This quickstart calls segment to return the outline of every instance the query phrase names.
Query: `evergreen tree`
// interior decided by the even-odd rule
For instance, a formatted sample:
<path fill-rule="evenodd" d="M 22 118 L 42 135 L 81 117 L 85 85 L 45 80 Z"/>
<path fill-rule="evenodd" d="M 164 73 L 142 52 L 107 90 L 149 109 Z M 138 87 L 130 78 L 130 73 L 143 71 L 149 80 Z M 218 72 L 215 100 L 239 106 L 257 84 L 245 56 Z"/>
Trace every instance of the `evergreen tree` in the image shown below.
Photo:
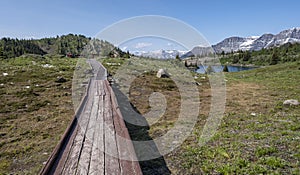
<path fill-rule="evenodd" d="M 226 56 L 225 55 L 225 51 L 223 49 L 221 53 L 222 57 Z"/>
<path fill-rule="evenodd" d="M 223 69 L 223 72 L 229 72 L 227 65 L 225 65 Z"/>
<path fill-rule="evenodd" d="M 235 64 L 239 62 L 239 57 L 237 56 L 233 56 L 233 58 L 232 63 Z"/>
<path fill-rule="evenodd" d="M 280 59 L 277 52 L 274 52 L 271 57 L 270 65 L 276 65 L 279 61 Z"/>
<path fill-rule="evenodd" d="M 0 47 L 0 59 L 3 59 L 4 57 L 3 53 L 3 49 L 4 48 Z"/>
<path fill-rule="evenodd" d="M 249 61 L 251 57 L 251 53 L 248 51 L 246 51 L 243 55 L 243 61 Z"/>
<path fill-rule="evenodd" d="M 124 58 L 130 58 L 130 54 L 128 50 L 125 55 L 124 53 Z"/>

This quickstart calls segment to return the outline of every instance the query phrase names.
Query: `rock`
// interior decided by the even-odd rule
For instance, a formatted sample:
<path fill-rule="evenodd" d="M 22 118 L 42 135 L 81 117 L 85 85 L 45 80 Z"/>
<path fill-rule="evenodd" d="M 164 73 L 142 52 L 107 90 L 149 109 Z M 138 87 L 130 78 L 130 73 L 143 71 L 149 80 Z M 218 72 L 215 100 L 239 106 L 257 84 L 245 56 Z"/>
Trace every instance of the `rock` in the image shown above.
<path fill-rule="evenodd" d="M 159 69 L 159 70 L 156 75 L 158 78 L 167 78 L 171 76 L 163 69 Z"/>
<path fill-rule="evenodd" d="M 198 82 L 197 82 L 195 83 L 197 86 L 201 86 L 203 84 Z"/>
<path fill-rule="evenodd" d="M 57 80 L 55 82 L 59 83 L 63 83 L 67 81 L 64 77 L 57 77 Z"/>
<path fill-rule="evenodd" d="M 41 66 L 44 68 L 53 68 L 55 66 L 48 64 L 46 64 Z"/>
<path fill-rule="evenodd" d="M 298 100 L 292 99 L 288 99 L 290 100 L 285 100 L 283 103 L 283 105 L 296 106 L 300 104 Z"/>

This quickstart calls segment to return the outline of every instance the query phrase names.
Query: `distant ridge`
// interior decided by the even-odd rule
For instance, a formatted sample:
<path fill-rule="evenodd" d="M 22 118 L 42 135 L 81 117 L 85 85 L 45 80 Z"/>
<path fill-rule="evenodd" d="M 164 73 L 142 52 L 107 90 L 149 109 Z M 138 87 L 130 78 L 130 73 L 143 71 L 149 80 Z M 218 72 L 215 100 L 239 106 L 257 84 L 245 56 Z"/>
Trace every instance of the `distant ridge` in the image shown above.
<path fill-rule="evenodd" d="M 213 51 L 214 51 L 219 54 L 223 52 L 225 53 L 236 52 L 241 50 L 244 51 L 258 51 L 262 49 L 265 49 L 273 47 L 281 46 L 288 43 L 300 43 L 300 27 L 295 27 L 297 28 L 293 28 L 286 30 L 284 30 L 277 34 L 276 35 L 272 34 L 263 34 L 262 36 L 242 37 L 231 37 L 227 38 L 220 42 L 215 45 L 212 45 Z M 185 58 L 190 57 L 196 55 L 202 55 L 205 49 L 205 48 L 197 46 L 190 51 L 185 54 L 181 56 L 181 58 Z M 199 53 L 198 50 L 203 50 Z"/>
<path fill-rule="evenodd" d="M 153 58 L 164 59 L 171 59 L 176 58 L 177 54 L 180 57 L 186 53 L 188 51 L 173 50 L 169 50 L 159 49 L 161 50 L 151 51 L 136 51 L 131 53 L 137 56 Z"/>
<path fill-rule="evenodd" d="M 83 35 L 71 34 L 67 34 L 69 35 L 64 35 L 55 37 L 38 39 L 22 39 L 2 38 L 0 41 L 0 58 L 5 59 L 17 57 L 26 54 L 32 54 L 43 55 L 47 54 L 54 55 L 59 55 L 71 57 L 86 56 L 92 55 L 93 56 L 101 56 L 122 57 L 126 55 L 128 56 L 128 53 L 126 53 L 117 48 L 109 42 L 93 38 L 87 37 Z"/>

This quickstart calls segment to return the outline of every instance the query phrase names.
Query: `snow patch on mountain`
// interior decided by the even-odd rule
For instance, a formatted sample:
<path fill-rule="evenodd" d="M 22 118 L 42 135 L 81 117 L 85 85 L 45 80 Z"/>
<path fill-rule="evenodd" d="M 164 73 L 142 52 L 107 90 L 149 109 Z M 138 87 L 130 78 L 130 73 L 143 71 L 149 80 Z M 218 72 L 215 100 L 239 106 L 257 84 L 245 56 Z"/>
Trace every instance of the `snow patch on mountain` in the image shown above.
<path fill-rule="evenodd" d="M 260 37 L 258 36 L 251 36 L 253 37 L 244 38 L 246 39 L 245 42 L 243 42 L 240 46 L 239 50 L 247 50 L 251 49 L 252 45 L 254 42 L 256 40 Z"/>
<path fill-rule="evenodd" d="M 298 28 L 294 28 L 286 30 L 285 30 L 275 35 L 271 34 L 265 34 L 259 37 L 258 36 L 250 37 L 242 38 L 244 37 L 232 37 L 225 39 L 219 43 L 215 45 L 212 46 L 217 53 L 225 52 L 227 53 L 232 51 L 235 52 L 239 50 L 244 50 L 242 51 L 251 50 L 256 50 L 254 51 L 260 50 L 264 48 L 267 48 L 279 46 L 283 45 L 287 43 L 300 43 L 300 27 L 296 27 Z"/>
<path fill-rule="evenodd" d="M 134 51 L 131 53 L 137 56 L 153 58 L 164 59 L 172 59 L 176 58 L 177 54 L 180 57 L 186 53 L 187 53 L 187 51 L 175 50 L 167 50 L 159 49 L 161 50 L 149 51 Z"/>

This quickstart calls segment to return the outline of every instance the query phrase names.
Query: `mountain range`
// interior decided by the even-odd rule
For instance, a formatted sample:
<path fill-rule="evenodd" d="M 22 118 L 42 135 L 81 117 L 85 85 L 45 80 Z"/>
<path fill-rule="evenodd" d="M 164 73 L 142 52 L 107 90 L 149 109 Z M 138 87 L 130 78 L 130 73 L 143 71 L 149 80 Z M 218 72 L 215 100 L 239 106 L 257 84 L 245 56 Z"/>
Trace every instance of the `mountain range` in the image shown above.
<path fill-rule="evenodd" d="M 149 51 L 135 51 L 131 53 L 137 56 L 153 58 L 164 59 L 169 59 L 176 58 L 177 54 L 180 57 L 185 54 L 187 53 L 187 51 L 173 50 L 169 50 L 159 49 L 161 50 Z"/>
<path fill-rule="evenodd" d="M 105 41 L 80 35 L 67 34 L 69 35 L 64 35 L 50 38 L 34 39 L 27 40 L 23 39 L 18 39 L 4 38 L 0 39 L 0 58 L 11 58 L 20 56 L 24 54 L 37 54 L 41 55 L 50 54 L 55 54 L 76 56 L 80 55 L 84 56 L 87 55 L 100 56 L 123 57 L 129 57 L 129 53 L 124 52 L 110 43 Z M 214 53 L 222 54 L 223 53 L 235 52 L 240 50 L 245 51 L 256 51 L 273 47 L 281 46 L 288 43 L 300 43 L 300 27 L 282 31 L 277 34 L 263 34 L 262 36 L 242 37 L 230 37 L 210 47 L 204 47 L 196 46 L 191 51 L 169 50 L 164 50 L 162 49 L 154 51 L 139 51 L 131 52 L 131 54 L 144 57 L 164 59 L 176 58 L 177 54 L 181 59 L 194 56 L 205 56 Z"/>
<path fill-rule="evenodd" d="M 268 49 L 268 48 L 281 46 L 288 43 L 300 43 L 300 28 L 298 27 L 299 28 L 294 28 L 282 31 L 280 33 L 273 35 L 275 34 L 263 34 L 262 36 L 242 37 L 231 37 L 227 38 L 211 47 L 207 48 L 197 46 L 190 51 L 181 56 L 181 58 L 192 57 L 190 56 L 198 55 L 203 56 L 201 55 L 206 55 L 213 52 L 214 51 L 219 54 L 223 53 L 235 52 L 240 50 L 245 51 L 257 51 L 263 49 Z"/>

